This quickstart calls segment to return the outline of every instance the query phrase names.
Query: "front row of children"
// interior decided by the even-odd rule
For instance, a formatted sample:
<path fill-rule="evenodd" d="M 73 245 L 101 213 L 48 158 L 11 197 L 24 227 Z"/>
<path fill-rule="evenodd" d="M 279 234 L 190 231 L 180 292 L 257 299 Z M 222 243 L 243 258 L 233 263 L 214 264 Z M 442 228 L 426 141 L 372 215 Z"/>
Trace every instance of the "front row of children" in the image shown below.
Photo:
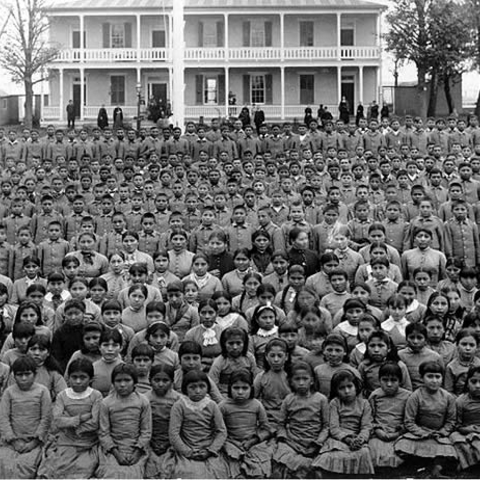
<path fill-rule="evenodd" d="M 441 361 L 428 360 L 420 364 L 418 371 L 422 384 L 413 393 L 403 388 L 404 372 L 398 362 L 383 361 L 378 371 L 378 387 L 365 399 L 358 372 L 338 365 L 329 384 L 330 398 L 317 391 L 317 370 L 303 360 L 290 363 L 287 342 L 274 337 L 267 344 L 265 350 L 266 368 L 253 379 L 252 371 L 239 368 L 229 375 L 228 398 L 218 404 L 210 397 L 212 379 L 197 366 L 183 371 L 180 393 L 173 389 L 176 380 L 174 367 L 164 364 L 154 364 L 149 373 L 151 391 L 144 395 L 138 391 L 138 370 L 133 365 L 121 363 L 115 366 L 111 374 L 112 389 L 106 398 L 91 386 L 94 375 L 93 363 L 86 358 L 77 358 L 69 363 L 66 374 L 69 387 L 58 393 L 52 409 L 50 392 L 46 386 L 36 382 L 37 362 L 28 356 L 18 358 L 12 365 L 14 383 L 5 390 L 0 405 L 0 478 L 153 478 L 317 478 L 322 475 L 368 475 L 391 472 L 410 457 L 430 462 L 433 477 L 440 477 L 443 469 L 458 460 L 460 468 L 467 468 L 480 463 L 480 366 L 470 366 L 466 376 L 464 393 L 457 398 L 442 388 L 445 372 Z M 179 349 L 186 358 L 201 357 L 198 344 L 186 341 Z M 284 399 L 276 406 L 266 402 L 267 396 Z M 416 324 L 408 325 L 407 337 L 416 334 Z"/>

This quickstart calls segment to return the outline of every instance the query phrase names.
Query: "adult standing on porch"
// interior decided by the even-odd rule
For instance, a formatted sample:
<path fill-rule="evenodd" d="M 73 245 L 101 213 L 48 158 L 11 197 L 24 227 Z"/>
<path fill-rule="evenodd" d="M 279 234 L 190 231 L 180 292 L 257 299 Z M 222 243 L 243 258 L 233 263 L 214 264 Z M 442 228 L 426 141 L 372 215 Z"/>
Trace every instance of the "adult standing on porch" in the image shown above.
<path fill-rule="evenodd" d="M 123 111 L 121 107 L 117 105 L 114 110 L 113 113 L 114 130 L 118 129 L 123 127 Z"/>
<path fill-rule="evenodd" d="M 69 102 L 66 108 L 67 114 L 67 118 L 68 126 L 69 130 L 70 128 L 74 129 L 75 127 L 75 107 L 73 101 L 74 100 L 69 100 Z"/>
<path fill-rule="evenodd" d="M 108 127 L 108 115 L 104 105 L 103 106 L 103 103 L 98 112 L 97 119 L 97 123 L 98 127 L 102 130 L 107 127 Z"/>
<path fill-rule="evenodd" d="M 361 102 L 360 102 L 357 107 L 356 114 L 356 126 L 358 127 L 360 119 L 366 118 L 364 116 L 364 108 Z"/>
<path fill-rule="evenodd" d="M 349 105 L 347 100 L 345 96 L 342 96 L 341 103 L 340 101 L 339 108 L 339 119 L 343 121 L 345 125 L 348 125 L 350 119 L 349 110 Z"/>

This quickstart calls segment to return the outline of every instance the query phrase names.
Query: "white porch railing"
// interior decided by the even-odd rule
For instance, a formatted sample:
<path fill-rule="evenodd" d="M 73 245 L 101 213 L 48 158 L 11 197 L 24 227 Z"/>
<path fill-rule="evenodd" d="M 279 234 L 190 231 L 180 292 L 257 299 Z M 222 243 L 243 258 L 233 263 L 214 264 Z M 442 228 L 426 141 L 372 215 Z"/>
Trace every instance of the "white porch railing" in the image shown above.
<path fill-rule="evenodd" d="M 44 120 L 58 120 L 60 117 L 60 106 L 47 106 L 42 108 L 42 115 Z"/>
<path fill-rule="evenodd" d="M 381 54 L 380 48 L 374 46 L 354 47 L 298 47 L 284 48 L 282 57 L 282 49 L 278 47 L 239 47 L 226 49 L 222 48 L 185 48 L 185 61 L 256 61 L 263 60 L 267 61 L 276 60 L 292 61 L 313 60 L 336 60 L 379 59 Z M 172 55 L 171 49 L 165 48 L 143 48 L 138 50 L 134 48 L 113 48 L 106 49 L 102 48 L 92 49 L 65 49 L 60 52 L 56 62 L 75 63 L 81 62 L 86 63 L 105 62 L 109 63 L 122 62 L 143 62 L 171 61 Z"/>
<path fill-rule="evenodd" d="M 185 60 L 225 60 L 225 48 L 186 48 L 185 51 Z"/>

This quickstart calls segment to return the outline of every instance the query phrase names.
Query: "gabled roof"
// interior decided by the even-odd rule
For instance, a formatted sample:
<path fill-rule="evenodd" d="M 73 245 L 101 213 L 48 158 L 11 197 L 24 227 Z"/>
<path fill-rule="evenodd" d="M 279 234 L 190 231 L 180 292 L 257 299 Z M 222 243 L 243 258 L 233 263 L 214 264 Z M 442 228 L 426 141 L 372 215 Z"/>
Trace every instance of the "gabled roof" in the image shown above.
<path fill-rule="evenodd" d="M 185 0 L 185 7 L 188 14 L 188 9 L 218 9 L 227 8 L 231 9 L 274 8 L 296 9 L 303 8 L 326 9 L 355 9 L 359 8 L 376 10 L 385 8 L 386 4 L 384 0 L 272 0 Z M 47 2 L 47 9 L 51 11 L 67 11 L 117 9 L 132 9 L 139 10 L 143 9 L 161 11 L 165 8 L 171 9 L 174 0 L 51 0 Z"/>

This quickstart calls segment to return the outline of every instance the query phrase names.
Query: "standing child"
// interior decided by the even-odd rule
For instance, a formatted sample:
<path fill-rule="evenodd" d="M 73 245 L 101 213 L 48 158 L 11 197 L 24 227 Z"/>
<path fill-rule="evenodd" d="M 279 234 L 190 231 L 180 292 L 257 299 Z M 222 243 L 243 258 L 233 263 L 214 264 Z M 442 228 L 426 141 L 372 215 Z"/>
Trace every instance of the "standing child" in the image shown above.
<path fill-rule="evenodd" d="M 425 361 L 419 365 L 419 374 L 422 380 L 422 385 L 407 399 L 405 414 L 405 426 L 406 432 L 397 442 L 395 446 L 395 452 L 416 457 L 433 464 L 431 471 L 432 478 L 439 477 L 447 461 L 455 460 L 457 456 L 449 437 L 455 428 L 456 416 L 455 397 L 441 387 L 444 375 L 444 367 L 437 361 Z"/>
<path fill-rule="evenodd" d="M 334 333 L 330 333 L 325 340 L 323 344 L 323 354 L 325 363 L 318 366 L 314 369 L 315 376 L 318 387 L 318 391 L 327 397 L 330 397 L 330 388 L 333 375 L 340 370 L 350 370 L 360 381 L 360 377 L 357 371 L 347 363 L 348 359 L 347 354 L 348 351 L 346 342 L 342 336 Z"/>
<path fill-rule="evenodd" d="M 135 391 L 135 386 L 137 382 L 137 377 L 134 367 L 130 365 L 122 364 L 114 368 L 111 375 L 111 380 L 114 390 L 102 402 L 100 408 L 100 427 L 99 434 L 101 447 L 99 456 L 100 460 L 96 474 L 97 478 L 133 478 L 140 479 L 144 478 L 146 464 L 148 455 L 152 429 L 152 420 L 150 403 L 145 396 Z"/>
<path fill-rule="evenodd" d="M 372 460 L 375 468 L 394 469 L 403 463 L 403 459 L 396 454 L 394 448 L 395 442 L 404 431 L 404 415 L 406 403 L 411 393 L 411 392 L 401 387 L 404 378 L 402 368 L 395 362 L 387 362 L 382 364 L 378 373 L 379 387 L 372 392 L 368 399 L 372 410 L 373 422 L 373 427 L 372 436 L 369 442 L 369 448 L 372 456 Z"/>
<path fill-rule="evenodd" d="M 154 365 L 150 371 L 150 382 L 152 390 L 146 395 L 150 402 L 152 414 L 152 435 L 150 445 L 151 448 L 145 471 L 146 478 L 164 478 L 163 463 L 167 455 L 165 455 L 170 446 L 170 442 L 168 433 L 169 429 L 171 410 L 174 404 L 181 398 L 181 394 L 177 392 L 173 389 L 174 375 L 174 371 L 172 367 L 165 365 Z"/>
<path fill-rule="evenodd" d="M 53 408 L 53 423 L 59 431 L 54 442 L 47 447 L 38 474 L 40 478 L 92 478 L 98 465 L 98 433 L 99 413 L 102 394 L 89 386 L 93 376 L 93 365 L 88 359 L 80 358 L 70 363 L 67 372 L 70 387 L 61 392 L 58 396 Z"/>
<path fill-rule="evenodd" d="M 224 419 L 227 430 L 227 440 L 223 448 L 229 463 L 230 477 L 235 478 L 269 478 L 271 474 L 271 462 L 273 451 L 272 443 L 267 441 L 271 435 L 271 430 L 265 409 L 260 401 L 254 398 L 253 383 L 253 377 L 250 371 L 239 368 L 230 375 L 228 389 L 228 399 L 221 403 L 219 407 Z"/>
<path fill-rule="evenodd" d="M 456 339 L 458 356 L 451 361 L 446 367 L 444 387 L 447 391 L 457 396 L 461 395 L 465 391 L 466 379 L 468 372 L 471 367 L 480 367 L 480 359 L 475 355 L 478 347 L 478 337 L 469 329 L 462 329 L 459 333 Z"/>
<path fill-rule="evenodd" d="M 257 367 L 254 355 L 248 351 L 248 335 L 245 329 L 235 327 L 229 327 L 222 332 L 220 338 L 220 344 L 223 352 L 214 360 L 209 372 L 209 376 L 215 383 L 218 387 L 222 395 L 227 396 L 229 387 L 231 374 L 239 370 L 247 370 L 253 377 L 257 372 Z"/>
<path fill-rule="evenodd" d="M 182 391 L 184 395 L 172 406 L 169 428 L 169 436 L 172 447 L 171 455 L 165 465 L 166 473 L 166 478 L 228 478 L 229 474 L 228 464 L 220 451 L 226 441 L 227 433 L 222 415 L 217 405 L 208 395 L 210 391 L 210 384 L 207 376 L 204 372 L 197 370 L 192 370 L 184 376 L 182 384 Z"/>
<path fill-rule="evenodd" d="M 265 370 L 260 372 L 255 378 L 254 383 L 254 387 L 255 397 L 261 401 L 266 410 L 272 428 L 277 429 L 280 416 L 281 405 L 284 399 L 291 390 L 288 381 L 286 370 L 286 363 L 288 359 L 288 348 L 286 342 L 280 339 L 274 338 L 269 341 L 265 348 Z"/>
<path fill-rule="evenodd" d="M 466 469 L 473 466 L 478 465 L 480 458 L 480 445 L 479 441 L 480 427 L 480 366 L 473 366 L 469 368 L 466 380 L 464 393 L 456 399 L 457 419 L 457 425 L 456 430 L 451 434 L 450 438 L 455 448 L 459 463 L 460 469 Z"/>
<path fill-rule="evenodd" d="M 303 362 L 293 363 L 289 377 L 292 393 L 288 394 L 282 403 L 276 449 L 273 459 L 275 467 L 274 478 L 308 478 L 311 473 L 312 463 L 327 439 L 329 430 L 329 410 L 327 397 L 315 391 L 315 378 L 311 367 Z"/>
<path fill-rule="evenodd" d="M 273 306 L 267 304 L 266 306 L 261 305 L 256 308 L 252 318 L 251 327 L 251 333 L 249 345 L 249 350 L 254 356 L 257 364 L 259 368 L 265 368 L 265 364 L 266 346 L 272 338 L 278 337 L 278 324 L 277 313 Z"/>
<path fill-rule="evenodd" d="M 29 286 L 36 284 L 47 286 L 47 281 L 39 276 L 40 270 L 40 260 L 36 257 L 32 256 L 28 256 L 23 259 L 22 269 L 24 274 L 24 277 L 18 276 L 13 285 L 13 291 L 11 301 L 12 304 L 18 305 L 27 298 L 26 292 Z"/>
<path fill-rule="evenodd" d="M 379 371 L 386 362 L 395 363 L 399 366 L 401 373 L 400 386 L 405 389 L 411 391 L 412 387 L 408 370 L 405 364 L 399 359 L 397 350 L 389 335 L 382 331 L 373 331 L 366 341 L 366 350 L 364 358 L 358 367 L 358 371 L 361 377 L 364 395 L 366 399 L 376 389 L 381 387 Z"/>
<path fill-rule="evenodd" d="M 51 418 L 51 399 L 48 389 L 44 386 L 35 382 L 36 365 L 33 359 L 27 357 L 16 360 L 12 366 L 12 372 L 15 383 L 4 392 L 0 405 L 0 432 L 3 442 L 0 448 L 0 478 L 35 478 L 37 474 L 37 469 L 41 459 L 43 444 L 49 431 Z"/>
<path fill-rule="evenodd" d="M 372 412 L 368 401 L 360 397 L 360 381 L 352 371 L 340 370 L 335 373 L 331 380 L 330 423 L 330 435 L 327 441 L 320 451 L 320 455 L 313 461 L 313 466 L 329 472 L 345 475 L 356 474 L 370 475 L 374 473 L 374 469 L 368 445 L 368 441 L 372 430 Z"/>
<path fill-rule="evenodd" d="M 443 366 L 443 362 L 440 355 L 432 350 L 426 347 L 427 335 L 426 327 L 421 323 L 410 323 L 405 330 L 405 334 L 407 342 L 407 347 L 403 349 L 399 350 L 398 354 L 400 359 L 405 363 L 409 372 L 413 390 L 415 390 L 422 385 L 422 379 L 419 370 L 419 365 L 427 361 L 439 362 Z"/>

